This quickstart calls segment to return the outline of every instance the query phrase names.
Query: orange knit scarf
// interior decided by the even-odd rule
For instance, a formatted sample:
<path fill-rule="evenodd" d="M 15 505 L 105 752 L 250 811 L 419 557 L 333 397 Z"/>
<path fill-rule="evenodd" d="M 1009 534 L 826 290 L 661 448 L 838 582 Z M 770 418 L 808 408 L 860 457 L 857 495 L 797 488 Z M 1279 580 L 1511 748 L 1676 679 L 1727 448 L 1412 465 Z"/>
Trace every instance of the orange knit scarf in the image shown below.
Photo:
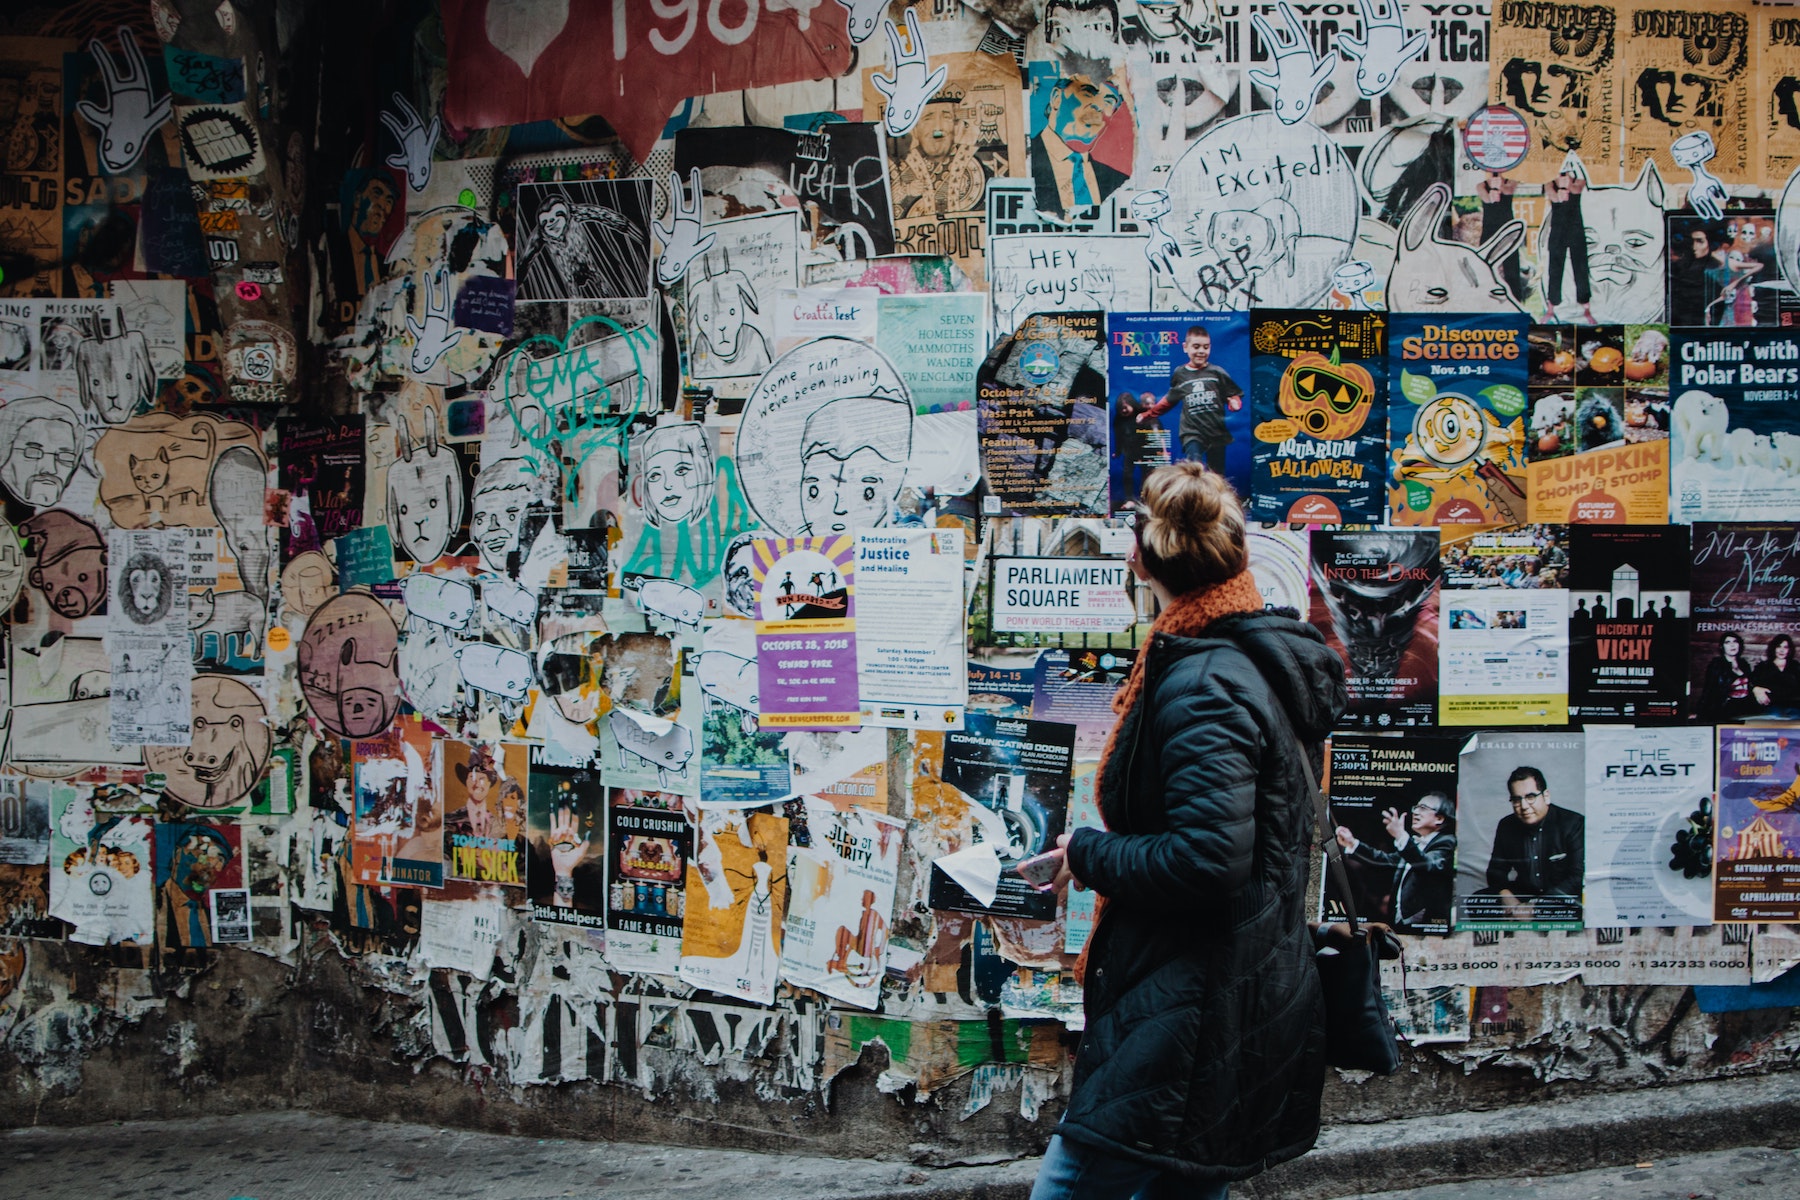
<path fill-rule="evenodd" d="M 1192 591 L 1177 598 L 1157 616 L 1151 628 L 1152 638 L 1157 632 L 1180 637 L 1196 636 L 1219 619 L 1229 615 L 1260 611 L 1265 607 L 1264 599 L 1250 571 L 1246 570 L 1218 584 Z M 1109 761 L 1116 748 L 1125 716 L 1138 702 L 1144 691 L 1151 643 L 1147 642 L 1136 658 L 1126 681 L 1113 698 L 1112 707 L 1119 716 L 1104 746 L 1095 779 L 1096 788 L 1104 788 Z M 1088 955 L 1106 903 L 1105 896 L 1098 896 L 1091 932 L 1074 967 L 1077 980 L 1085 983 Z"/>

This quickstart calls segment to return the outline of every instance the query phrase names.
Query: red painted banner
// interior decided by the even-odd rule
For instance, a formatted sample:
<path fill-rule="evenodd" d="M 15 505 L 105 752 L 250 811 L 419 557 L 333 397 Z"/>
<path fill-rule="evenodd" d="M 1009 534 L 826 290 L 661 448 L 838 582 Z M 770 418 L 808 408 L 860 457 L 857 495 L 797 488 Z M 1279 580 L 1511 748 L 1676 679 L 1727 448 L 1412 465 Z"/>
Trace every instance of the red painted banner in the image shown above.
<path fill-rule="evenodd" d="M 646 157 L 676 106 L 691 96 L 842 75 L 853 58 L 846 8 L 836 0 L 441 0 L 449 69 L 443 115 L 455 126 L 474 129 L 593 114 L 604 116 L 639 161 Z"/>

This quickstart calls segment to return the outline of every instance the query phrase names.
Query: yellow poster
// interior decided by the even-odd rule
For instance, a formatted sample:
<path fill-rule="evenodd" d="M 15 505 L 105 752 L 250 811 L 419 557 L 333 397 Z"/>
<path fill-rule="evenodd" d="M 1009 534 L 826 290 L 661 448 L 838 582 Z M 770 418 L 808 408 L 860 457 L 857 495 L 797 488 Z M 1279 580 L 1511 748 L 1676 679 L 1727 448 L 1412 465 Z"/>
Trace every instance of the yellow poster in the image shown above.
<path fill-rule="evenodd" d="M 1623 15 L 1620 45 L 1625 177 L 1633 177 L 1646 160 L 1654 159 L 1666 177 L 1704 190 L 1723 183 L 1762 183 L 1765 173 L 1756 154 L 1757 131 L 1751 98 L 1752 83 L 1751 8 L 1747 0 L 1713 0 L 1703 5 L 1665 0 L 1635 5 Z M 1704 204 L 1690 192 L 1690 204 L 1704 212 Z M 1722 205 L 1722 193 L 1713 198 Z"/>
<path fill-rule="evenodd" d="M 1504 0 L 1495 8 L 1490 78 L 1491 99 L 1520 113 L 1531 127 L 1532 141 L 1528 157 L 1510 176 L 1519 182 L 1543 183 L 1556 176 L 1568 151 L 1578 152 L 1594 181 L 1623 181 L 1623 158 L 1620 145 L 1619 51 L 1623 39 L 1618 5 L 1551 3 L 1538 0 Z"/>

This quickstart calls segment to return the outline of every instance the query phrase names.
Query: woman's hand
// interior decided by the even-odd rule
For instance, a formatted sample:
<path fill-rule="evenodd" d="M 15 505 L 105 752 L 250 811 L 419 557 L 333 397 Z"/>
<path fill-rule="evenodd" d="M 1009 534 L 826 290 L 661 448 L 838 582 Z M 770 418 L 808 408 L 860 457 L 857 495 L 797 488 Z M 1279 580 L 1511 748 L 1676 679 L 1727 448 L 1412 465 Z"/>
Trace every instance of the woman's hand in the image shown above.
<path fill-rule="evenodd" d="M 1062 834 L 1057 840 L 1056 849 L 1050 852 L 1058 855 L 1060 860 L 1057 873 L 1053 881 L 1051 891 L 1061 897 L 1072 884 L 1076 891 L 1086 891 L 1085 885 L 1075 878 L 1068 864 L 1067 857 L 1067 847 L 1072 838 L 1072 834 Z"/>

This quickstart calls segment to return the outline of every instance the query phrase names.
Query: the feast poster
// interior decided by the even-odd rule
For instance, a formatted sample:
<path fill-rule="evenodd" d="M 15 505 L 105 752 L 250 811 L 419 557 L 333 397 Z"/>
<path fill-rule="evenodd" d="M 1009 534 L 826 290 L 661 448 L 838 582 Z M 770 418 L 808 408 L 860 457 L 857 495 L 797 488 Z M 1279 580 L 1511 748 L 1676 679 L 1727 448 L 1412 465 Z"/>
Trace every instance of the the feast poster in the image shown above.
<path fill-rule="evenodd" d="M 1448 735 L 1396 735 L 1341 733 L 1332 737 L 1327 785 L 1331 824 L 1327 834 L 1335 838 L 1342 852 L 1358 919 L 1389 924 L 1402 933 L 1443 935 L 1449 933 L 1456 854 L 1458 756 L 1464 737 Z M 1329 872 L 1325 877 L 1325 920 L 1345 920 L 1345 905 Z"/>
<path fill-rule="evenodd" d="M 854 536 L 759 539 L 751 544 L 756 618 L 756 654 L 759 685 L 758 716 L 761 729 L 849 728 L 860 724 L 853 577 L 857 541 Z"/>
<path fill-rule="evenodd" d="M 1396 526 L 1517 524 L 1527 519 L 1525 426 L 1528 318 L 1523 315 L 1395 315 L 1391 318 L 1388 505 L 1390 522 Z"/>
<path fill-rule="evenodd" d="M 1340 723 L 1346 728 L 1381 728 L 1434 725 L 1437 719 L 1439 674 L 1438 651 L 1441 567 L 1437 529 L 1360 531 L 1314 530 L 1310 539 L 1311 565 L 1310 620 L 1345 662 L 1350 703 Z"/>
<path fill-rule="evenodd" d="M 1028 316 L 990 352 L 979 371 L 977 389 L 979 439 L 986 515 L 1042 516 L 1105 513 L 1108 505 L 1107 320 L 1102 312 L 1056 312 Z"/>
<path fill-rule="evenodd" d="M 1388 318 L 1385 313 L 1358 311 L 1255 310 L 1251 326 L 1251 371 L 1254 421 L 1250 516 L 1258 520 L 1334 524 L 1379 523 L 1384 519 L 1388 422 Z"/>
<path fill-rule="evenodd" d="M 1037 891 L 1008 867 L 1051 849 L 1066 826 L 1077 727 L 1048 721 L 999 718 L 971 713 L 963 730 L 945 734 L 942 781 L 968 798 L 976 841 L 993 845 L 1003 868 L 994 902 L 986 907 L 941 869 L 932 869 L 928 900 L 932 908 L 1049 920 L 1056 915 L 1057 897 Z"/>
<path fill-rule="evenodd" d="M 1720 724 L 1755 719 L 1792 719 L 1800 715 L 1800 665 L 1796 664 L 1796 639 L 1800 637 L 1800 597 L 1792 583 L 1800 574 L 1800 525 L 1789 523 L 1700 523 L 1692 527 L 1691 573 L 1692 622 L 1688 659 L 1689 711 L 1702 724 Z"/>
<path fill-rule="evenodd" d="M 1699 925 L 1711 919 L 1710 825 L 1712 814 L 1714 751 L 1712 730 L 1705 728 L 1611 728 L 1589 729 L 1586 735 L 1586 795 L 1588 830 L 1584 917 L 1589 927 Z"/>
<path fill-rule="evenodd" d="M 1140 497 L 1145 476 L 1159 466 L 1195 458 L 1229 479 L 1241 497 L 1249 498 L 1253 441 L 1250 387 L 1249 314 L 1242 312 L 1109 313 L 1108 410 L 1111 439 L 1111 508 L 1116 511 Z"/>
<path fill-rule="evenodd" d="M 888 929 L 892 918 L 905 821 L 859 808 L 838 809 L 827 802 L 808 797 L 805 802 L 809 845 L 790 840 L 787 862 L 790 901 L 783 928 L 780 973 L 790 983 L 815 990 L 845 1003 L 871 1010 L 880 1006 L 882 978 L 886 970 Z"/>
<path fill-rule="evenodd" d="M 1720 922 L 1800 922 L 1800 873 L 1793 870 L 1796 848 L 1800 846 L 1800 814 L 1793 808 L 1800 797 L 1800 725 L 1763 725 L 1755 726 L 1723 726 L 1718 729 L 1718 797 L 1715 826 L 1713 917 Z"/>
<path fill-rule="evenodd" d="M 1789 329 L 1697 328 L 1673 329 L 1671 520 L 1679 522 L 1754 520 L 1772 513 L 1800 511 L 1800 346 Z"/>
<path fill-rule="evenodd" d="M 1584 722 L 1617 721 L 1629 723 L 1680 719 L 1688 695 L 1689 583 L 1690 566 L 1689 529 L 1682 526 L 1579 525 L 1568 528 L 1567 594 L 1570 598 L 1570 718 Z"/>
<path fill-rule="evenodd" d="M 679 963 L 687 866 L 692 836 L 681 795 L 616 787 L 610 790 L 607 812 L 607 872 L 606 953 L 609 963 L 620 969 L 673 975 Z"/>

